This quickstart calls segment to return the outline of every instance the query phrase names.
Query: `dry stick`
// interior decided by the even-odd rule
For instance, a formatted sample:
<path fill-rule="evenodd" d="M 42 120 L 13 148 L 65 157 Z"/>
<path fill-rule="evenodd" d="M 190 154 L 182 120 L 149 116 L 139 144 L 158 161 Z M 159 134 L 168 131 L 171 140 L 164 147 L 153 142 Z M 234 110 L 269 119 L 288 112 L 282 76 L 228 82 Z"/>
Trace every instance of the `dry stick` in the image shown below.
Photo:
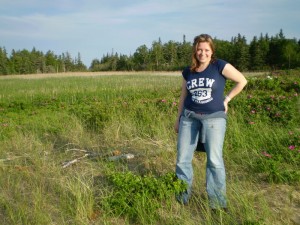
<path fill-rule="evenodd" d="M 77 158 L 70 161 L 67 161 L 63 163 L 63 168 L 65 168 L 73 164 L 78 162 L 82 159 L 90 156 L 93 157 L 99 156 L 103 157 L 103 154 L 97 153 L 88 152 L 87 150 L 77 149 L 71 149 L 66 151 L 79 151 L 84 152 L 86 153 L 82 156 Z"/>
<path fill-rule="evenodd" d="M 63 168 L 65 168 L 79 161 L 84 158 L 88 157 L 90 154 L 88 153 L 84 155 L 73 160 L 69 161 L 63 163 Z"/>
<path fill-rule="evenodd" d="M 80 149 L 75 148 L 66 150 L 67 152 L 70 151 L 77 151 L 84 152 L 88 152 L 88 151 L 84 149 Z"/>
<path fill-rule="evenodd" d="M 73 160 L 64 162 L 62 167 L 65 168 L 73 164 L 78 162 L 83 159 L 87 157 L 108 157 L 109 160 L 112 161 L 124 158 L 126 159 L 130 159 L 134 158 L 134 155 L 132 154 L 120 154 L 120 151 L 114 151 L 110 153 L 103 154 L 99 153 L 89 152 L 87 150 L 77 149 L 70 149 L 69 152 L 70 150 L 74 151 L 78 151 L 85 152 L 87 153 L 82 156 L 74 159 Z"/>

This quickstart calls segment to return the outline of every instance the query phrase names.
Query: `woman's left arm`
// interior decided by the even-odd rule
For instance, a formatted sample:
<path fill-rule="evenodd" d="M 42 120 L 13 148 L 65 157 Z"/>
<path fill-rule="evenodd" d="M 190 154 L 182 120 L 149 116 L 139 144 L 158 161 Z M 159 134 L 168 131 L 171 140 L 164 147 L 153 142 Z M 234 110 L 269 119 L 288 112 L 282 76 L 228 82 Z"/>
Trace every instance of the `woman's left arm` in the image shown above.
<path fill-rule="evenodd" d="M 225 112 L 227 112 L 227 106 L 228 102 L 241 92 L 247 83 L 247 81 L 243 74 L 239 71 L 233 66 L 231 64 L 227 63 L 224 68 L 222 72 L 222 73 L 227 79 L 231 80 L 237 84 L 229 91 L 224 100 Z"/>

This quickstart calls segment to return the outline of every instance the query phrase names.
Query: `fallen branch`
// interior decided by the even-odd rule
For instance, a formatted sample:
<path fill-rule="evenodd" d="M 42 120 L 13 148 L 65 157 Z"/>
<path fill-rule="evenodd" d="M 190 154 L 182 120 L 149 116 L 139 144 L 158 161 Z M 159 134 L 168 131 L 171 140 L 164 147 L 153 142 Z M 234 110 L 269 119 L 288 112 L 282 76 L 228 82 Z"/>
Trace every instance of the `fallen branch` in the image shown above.
<path fill-rule="evenodd" d="M 68 149 L 66 150 L 67 152 L 72 151 L 87 152 L 88 152 L 88 151 L 84 149 L 80 149 L 75 148 L 71 149 Z"/>
<path fill-rule="evenodd" d="M 62 167 L 65 168 L 80 161 L 81 160 L 88 157 L 89 158 L 99 157 L 102 158 L 106 158 L 106 156 L 109 161 L 113 161 L 121 159 L 130 159 L 134 158 L 134 155 L 132 154 L 120 154 L 122 153 L 118 150 L 116 150 L 112 152 L 104 154 L 102 153 L 88 152 L 87 150 L 79 149 L 70 149 L 67 151 L 76 151 L 85 152 L 85 154 L 84 155 L 69 161 L 63 162 Z"/>
<path fill-rule="evenodd" d="M 129 153 L 128 154 L 124 154 L 116 156 L 112 156 L 108 158 L 109 161 L 113 161 L 121 159 L 133 159 L 134 157 L 134 155 Z"/>
<path fill-rule="evenodd" d="M 91 154 L 88 153 L 84 155 L 75 159 L 70 161 L 64 162 L 62 167 L 65 168 L 75 163 L 76 163 L 82 159 L 87 157 Z"/>

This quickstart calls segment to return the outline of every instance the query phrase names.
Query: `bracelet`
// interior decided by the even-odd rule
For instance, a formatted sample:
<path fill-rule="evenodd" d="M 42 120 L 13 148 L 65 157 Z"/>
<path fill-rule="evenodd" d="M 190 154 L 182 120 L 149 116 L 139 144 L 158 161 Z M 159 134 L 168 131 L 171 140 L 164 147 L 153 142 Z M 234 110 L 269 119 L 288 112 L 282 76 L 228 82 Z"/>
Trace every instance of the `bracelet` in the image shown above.
<path fill-rule="evenodd" d="M 232 100 L 231 99 L 227 94 L 225 97 L 225 99 L 228 99 L 228 102 Z"/>

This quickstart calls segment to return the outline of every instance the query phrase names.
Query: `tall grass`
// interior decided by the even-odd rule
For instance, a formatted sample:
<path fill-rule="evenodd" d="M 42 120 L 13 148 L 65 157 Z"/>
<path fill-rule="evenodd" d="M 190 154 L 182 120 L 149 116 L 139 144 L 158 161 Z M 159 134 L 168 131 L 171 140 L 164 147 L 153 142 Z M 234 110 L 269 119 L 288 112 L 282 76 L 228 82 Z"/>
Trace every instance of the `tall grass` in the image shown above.
<path fill-rule="evenodd" d="M 144 74 L 132 76 L 77 77 L 34 79 L 2 79 L 0 85 L 0 211 L 0 224 L 214 224 L 215 220 L 209 210 L 205 193 L 205 153 L 196 153 L 193 163 L 195 172 L 194 192 L 190 204 L 183 207 L 174 200 L 174 193 L 182 188 L 172 175 L 175 166 L 176 154 L 176 135 L 173 130 L 181 84 L 181 76 L 153 76 Z M 289 74 L 283 73 L 276 76 L 249 77 L 249 84 L 244 92 L 230 103 L 228 126 L 224 150 L 228 179 L 229 214 L 221 214 L 217 219 L 219 224 L 293 224 L 299 210 L 299 163 L 300 159 L 299 126 L 299 72 Z M 108 158 L 116 151 L 134 154 L 136 158 L 112 161 Z M 87 153 L 96 153 L 98 157 L 87 157 L 66 168 L 62 167 L 63 163 L 82 156 Z M 284 208 L 277 200 L 287 204 Z M 232 83 L 228 83 L 228 90 Z"/>

